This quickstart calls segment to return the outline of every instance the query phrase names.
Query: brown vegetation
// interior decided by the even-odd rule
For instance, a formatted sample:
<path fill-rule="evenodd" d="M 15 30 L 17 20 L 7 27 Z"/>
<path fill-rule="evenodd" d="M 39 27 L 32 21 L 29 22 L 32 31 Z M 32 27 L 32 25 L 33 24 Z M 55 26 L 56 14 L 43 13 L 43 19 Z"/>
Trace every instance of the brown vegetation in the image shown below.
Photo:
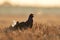
<path fill-rule="evenodd" d="M 40 19 L 39 18 L 34 19 L 34 25 L 33 26 L 32 29 L 23 30 L 24 31 L 16 30 L 16 31 L 9 31 L 7 32 L 4 30 L 9 27 L 10 24 L 12 24 L 12 20 L 14 20 L 15 19 L 19 21 L 22 21 L 27 18 L 20 18 L 20 17 L 16 16 L 15 17 L 13 16 L 13 17 L 10 16 L 10 17 L 7 17 L 5 16 L 5 17 L 0 17 L 0 40 L 60 40 L 60 24 L 59 23 L 60 23 L 60 18 L 54 16 L 52 17 L 52 16 L 48 17 L 45 16 L 46 17 L 40 18 Z M 22 19 L 22 20 L 21 20 Z M 37 20 L 36 19 L 37 19 Z M 39 19 L 39 20 L 38 19 Z M 38 20 L 38 21 L 37 21 Z"/>

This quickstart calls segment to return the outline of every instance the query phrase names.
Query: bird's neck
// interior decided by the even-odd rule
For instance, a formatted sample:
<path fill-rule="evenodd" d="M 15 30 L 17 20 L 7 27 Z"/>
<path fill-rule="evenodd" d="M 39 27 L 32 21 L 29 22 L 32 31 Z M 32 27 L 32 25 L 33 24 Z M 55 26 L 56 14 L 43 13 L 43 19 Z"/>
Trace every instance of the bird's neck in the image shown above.
<path fill-rule="evenodd" d="M 25 22 L 28 24 L 33 22 L 33 18 L 27 18 L 29 19 Z"/>

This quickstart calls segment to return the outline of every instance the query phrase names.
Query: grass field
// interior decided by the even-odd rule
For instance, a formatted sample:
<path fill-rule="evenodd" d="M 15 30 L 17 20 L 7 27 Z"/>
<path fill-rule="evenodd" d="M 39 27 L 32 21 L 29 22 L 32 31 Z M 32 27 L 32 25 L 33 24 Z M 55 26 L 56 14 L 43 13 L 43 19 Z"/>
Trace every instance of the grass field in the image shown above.
<path fill-rule="evenodd" d="M 20 22 L 25 21 L 26 21 L 28 17 L 26 16 L 27 17 L 23 16 L 22 17 L 20 16 L 10 16 L 6 15 L 8 16 L 4 15 L 6 16 L 0 16 L 0 40 L 60 40 L 60 16 L 51 15 L 45 16 L 40 16 L 34 17 L 34 24 L 32 28 L 32 29 L 23 30 L 23 31 L 18 30 L 14 31 L 5 32 L 5 29 L 9 27 L 12 23 L 13 20 L 20 21 Z"/>

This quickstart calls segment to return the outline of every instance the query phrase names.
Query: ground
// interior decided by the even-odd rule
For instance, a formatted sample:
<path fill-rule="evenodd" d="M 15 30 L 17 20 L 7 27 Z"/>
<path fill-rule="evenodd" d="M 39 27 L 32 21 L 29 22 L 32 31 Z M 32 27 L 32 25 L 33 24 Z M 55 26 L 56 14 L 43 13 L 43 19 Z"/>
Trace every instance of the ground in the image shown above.
<path fill-rule="evenodd" d="M 5 16 L 7 15 L 4 16 L 3 14 L 1 17 L 0 15 L 0 40 L 60 40 L 60 16 L 52 15 L 47 15 L 43 16 L 45 15 L 35 16 L 34 19 L 34 23 L 32 24 L 34 24 L 32 28 L 33 29 L 29 29 L 29 28 L 26 30 L 20 31 L 22 30 L 10 31 L 6 32 L 5 29 L 6 31 L 8 27 L 9 29 L 9 27 L 12 23 L 13 20 L 20 21 L 18 22 L 26 21 L 28 18 L 28 16 L 24 16 L 20 17 L 22 16 L 12 15 L 13 16 L 9 15 Z"/>

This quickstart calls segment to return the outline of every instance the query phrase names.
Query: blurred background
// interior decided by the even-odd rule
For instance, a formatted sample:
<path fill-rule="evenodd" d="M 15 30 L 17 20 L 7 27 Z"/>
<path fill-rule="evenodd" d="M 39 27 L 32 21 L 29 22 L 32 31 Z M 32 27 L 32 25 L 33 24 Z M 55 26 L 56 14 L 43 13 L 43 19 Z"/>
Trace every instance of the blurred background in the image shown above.
<path fill-rule="evenodd" d="M 59 15 L 60 15 L 60 0 L 0 0 L 0 15 L 20 15 L 18 14 L 22 15 L 26 15 L 32 13 L 40 15 L 39 14 L 41 15 L 42 14 L 46 15 L 44 14 L 49 14 L 50 15 L 51 14 L 56 15 L 54 14 Z"/>

